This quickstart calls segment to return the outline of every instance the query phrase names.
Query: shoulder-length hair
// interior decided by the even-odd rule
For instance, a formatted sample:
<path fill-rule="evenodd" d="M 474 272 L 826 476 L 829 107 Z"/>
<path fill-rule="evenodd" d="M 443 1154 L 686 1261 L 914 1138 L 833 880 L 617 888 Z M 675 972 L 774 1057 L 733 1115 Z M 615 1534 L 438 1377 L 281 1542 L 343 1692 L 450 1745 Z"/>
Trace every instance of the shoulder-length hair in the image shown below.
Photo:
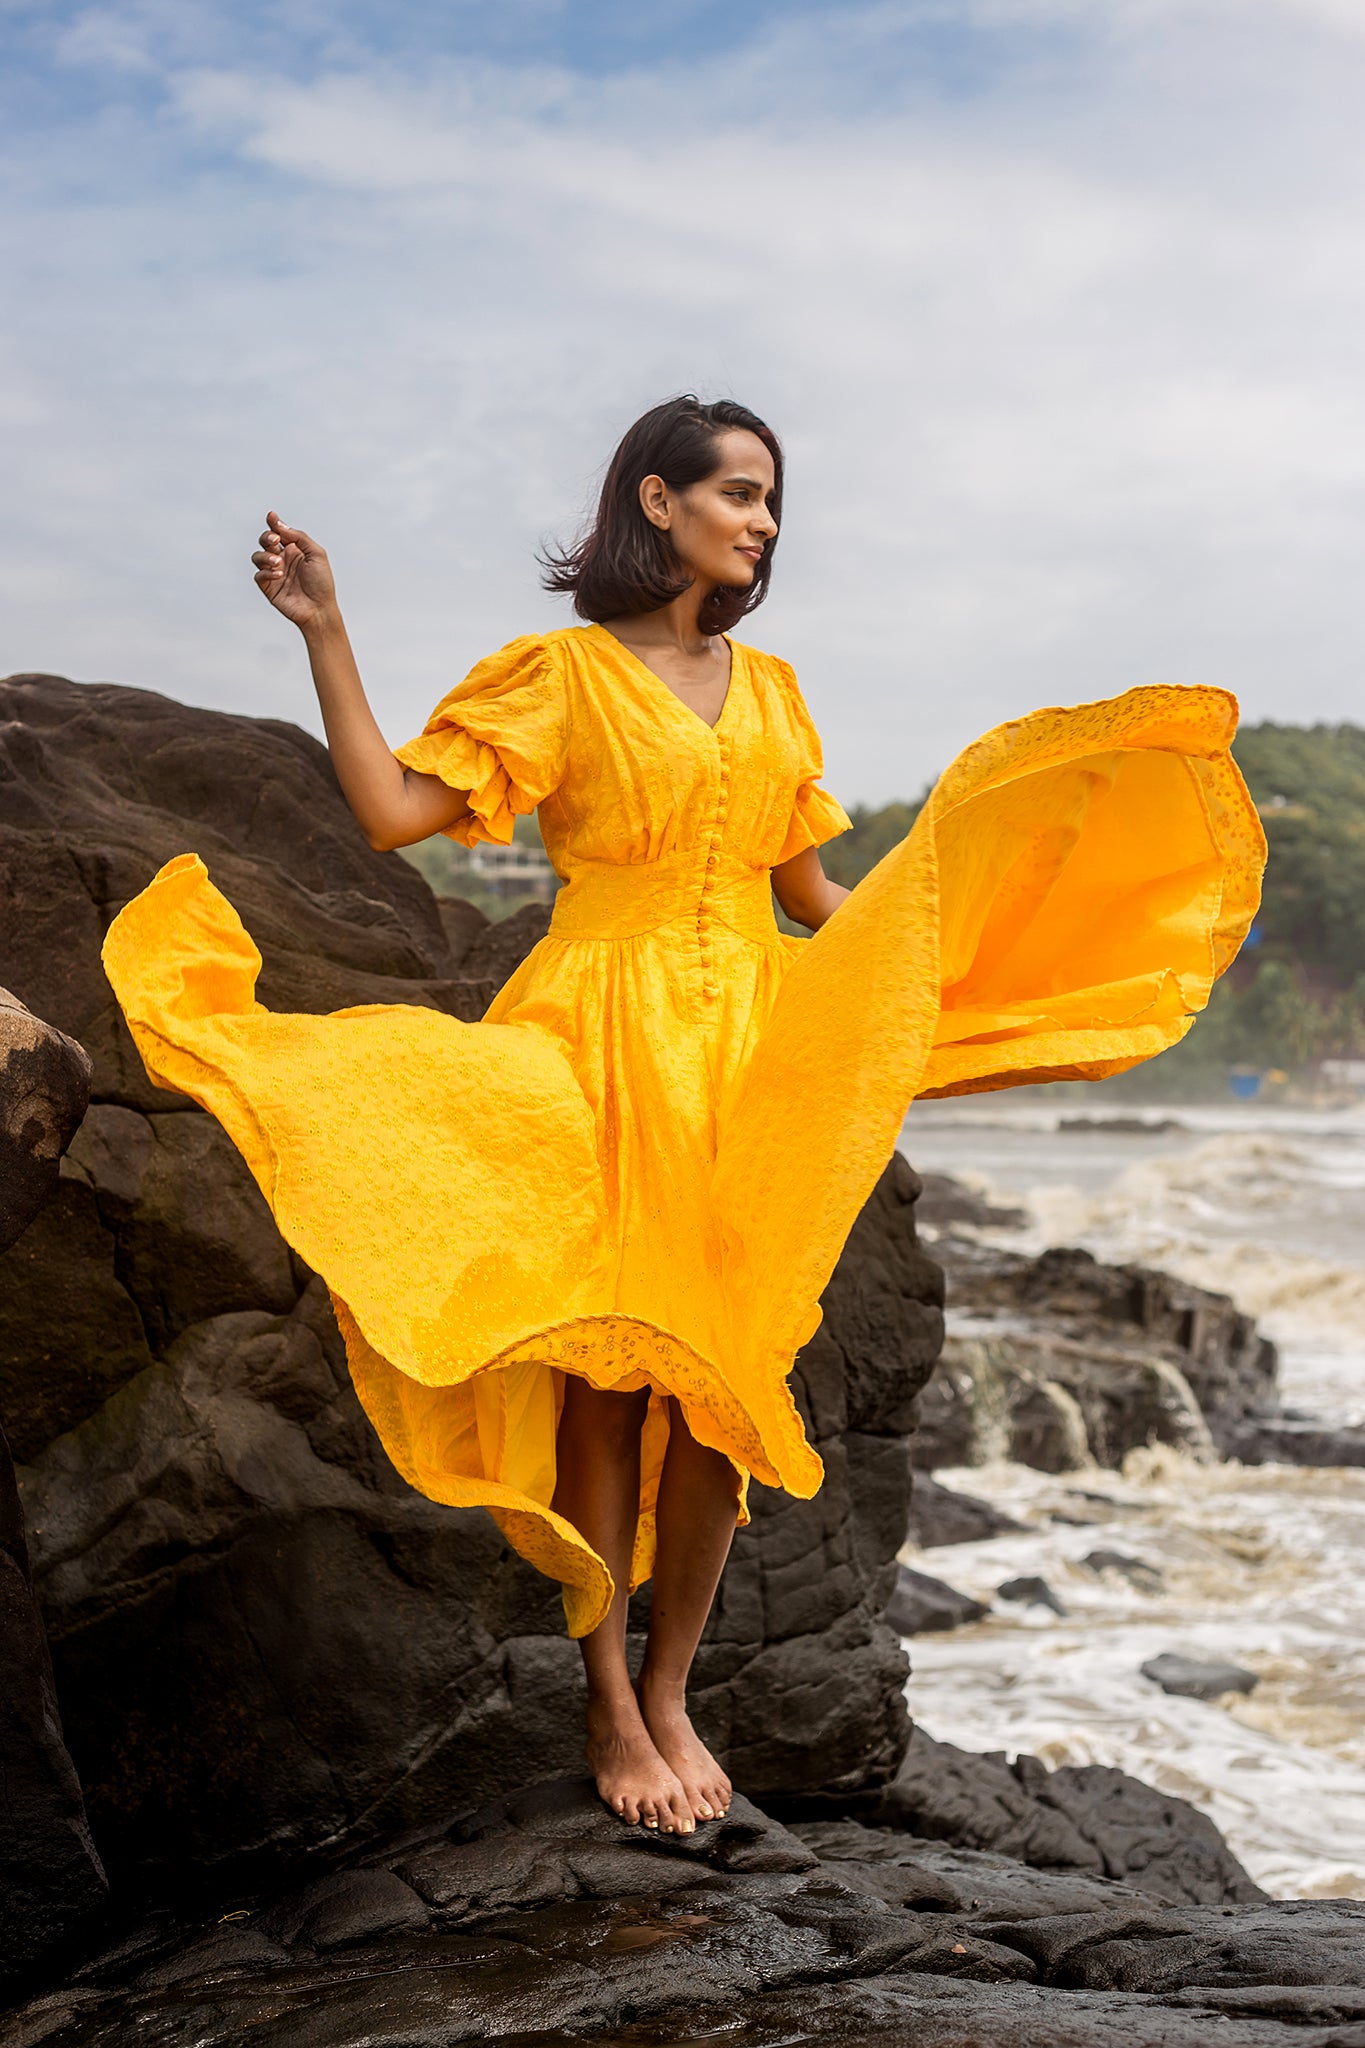
<path fill-rule="evenodd" d="M 780 525 L 783 481 L 783 454 L 776 434 L 751 410 L 730 399 L 706 403 L 687 393 L 664 402 L 639 418 L 620 441 L 606 474 L 593 524 L 583 538 L 566 550 L 550 550 L 541 558 L 546 589 L 571 594 L 577 615 L 592 622 L 659 609 L 685 592 L 691 580 L 668 536 L 645 517 L 638 490 L 645 477 L 656 474 L 672 489 L 681 490 L 701 481 L 717 468 L 719 438 L 737 428 L 759 437 L 772 456 L 776 478 L 768 509 Z M 775 536 L 768 541 L 749 586 L 717 586 L 700 609 L 699 625 L 705 633 L 724 633 L 765 600 L 770 582 Z"/>

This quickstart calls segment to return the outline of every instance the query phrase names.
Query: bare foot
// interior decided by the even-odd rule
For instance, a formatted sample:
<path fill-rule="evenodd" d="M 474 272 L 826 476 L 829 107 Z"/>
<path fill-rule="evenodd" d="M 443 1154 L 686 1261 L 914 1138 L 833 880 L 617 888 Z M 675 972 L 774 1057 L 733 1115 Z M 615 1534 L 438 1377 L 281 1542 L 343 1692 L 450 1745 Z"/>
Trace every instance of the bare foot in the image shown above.
<path fill-rule="evenodd" d="M 661 1756 L 643 1721 L 633 1694 L 618 1704 L 591 1700 L 588 1706 L 586 1755 L 602 1800 L 623 1821 L 667 1833 L 691 1834 L 695 1828 L 692 1806 L 678 1777 Z"/>
<path fill-rule="evenodd" d="M 651 1686 L 643 1674 L 637 1689 L 643 1722 L 661 1758 L 678 1779 L 691 1813 L 699 1822 L 721 1817 L 728 1811 L 733 1794 L 730 1780 L 694 1731 L 683 1700 L 674 1690 Z"/>

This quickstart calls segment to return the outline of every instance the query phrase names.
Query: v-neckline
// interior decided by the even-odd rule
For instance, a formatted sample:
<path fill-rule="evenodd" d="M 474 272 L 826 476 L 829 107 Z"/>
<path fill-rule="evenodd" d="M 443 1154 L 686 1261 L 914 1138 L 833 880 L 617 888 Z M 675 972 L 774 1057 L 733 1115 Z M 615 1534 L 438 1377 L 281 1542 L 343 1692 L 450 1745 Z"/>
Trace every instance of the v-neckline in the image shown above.
<path fill-rule="evenodd" d="M 713 737 L 717 735 L 736 693 L 738 650 L 728 635 L 721 635 L 730 651 L 730 671 L 725 695 L 715 723 L 711 724 L 654 670 L 604 626 L 596 622 L 589 629 L 603 635 L 624 661 L 639 671 L 685 715 Z"/>

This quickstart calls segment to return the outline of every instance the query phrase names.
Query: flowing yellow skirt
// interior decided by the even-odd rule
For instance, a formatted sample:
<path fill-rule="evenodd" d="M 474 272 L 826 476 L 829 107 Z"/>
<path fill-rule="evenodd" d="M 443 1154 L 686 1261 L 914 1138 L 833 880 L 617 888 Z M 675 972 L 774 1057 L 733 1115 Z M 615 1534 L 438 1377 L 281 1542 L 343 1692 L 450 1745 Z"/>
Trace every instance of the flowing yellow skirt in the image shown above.
<path fill-rule="evenodd" d="M 653 1567 L 653 1506 L 673 1395 L 695 1434 L 760 1481 L 809 1497 L 822 1478 L 787 1385 L 794 1354 L 819 1324 L 819 1297 L 913 1099 L 1061 1078 L 1103 1078 L 1150 1058 L 1182 1037 L 1245 936 L 1258 902 L 1265 840 L 1229 750 L 1236 704 L 1218 690 L 1147 689 L 1076 710 L 1039 712 L 986 734 L 944 773 L 911 831 L 810 942 L 777 935 L 763 877 L 721 879 L 715 957 L 720 1000 L 693 1001 L 682 961 L 696 934 L 687 878 L 640 865 L 587 892 L 570 877 L 549 934 L 476 1026 L 421 1007 L 363 1006 L 322 1016 L 272 1014 L 254 1000 L 260 954 L 195 854 L 172 860 L 109 929 L 104 962 L 153 1081 L 192 1096 L 220 1120 L 247 1161 L 287 1240 L 330 1285 L 359 1395 L 397 1468 L 423 1494 L 456 1507 L 485 1506 L 520 1553 L 561 1583 L 572 1634 L 601 1620 L 614 1590 L 604 1562 L 551 1504 L 564 1373 L 610 1388 L 650 1388 L 634 1584 Z M 652 894 L 645 930 L 629 904 L 640 889 Z"/>

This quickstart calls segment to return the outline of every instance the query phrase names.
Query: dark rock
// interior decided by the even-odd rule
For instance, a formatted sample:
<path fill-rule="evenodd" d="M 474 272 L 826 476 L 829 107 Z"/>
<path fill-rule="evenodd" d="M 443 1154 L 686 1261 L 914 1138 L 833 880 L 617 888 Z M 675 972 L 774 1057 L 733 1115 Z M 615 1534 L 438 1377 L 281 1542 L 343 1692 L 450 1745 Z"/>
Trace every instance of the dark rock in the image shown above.
<path fill-rule="evenodd" d="M 88 1830 L 79 1781 L 65 1745 L 48 1647 L 34 1599 L 21 1511 L 8 1445 L 0 1428 L 0 1766 L 0 1911 L 4 1928 L 0 1951 L 0 1991 L 37 1965 L 69 1939 L 104 1897 L 104 1871 Z"/>
<path fill-rule="evenodd" d="M 952 1236 L 951 1229 L 934 1243 L 947 1271 L 952 1322 L 939 1367 L 921 1399 L 914 1457 L 921 1469 L 985 1462 L 1001 1455 L 1056 1473 L 1095 1463 L 1116 1468 L 1130 1449 L 1161 1441 L 1200 1455 L 1240 1455 L 1237 1445 L 1256 1440 L 1249 1421 L 1273 1408 L 1278 1366 L 1274 1348 L 1228 1300 L 1146 1267 L 1107 1267 L 1080 1249 L 1054 1249 L 1032 1259 Z"/>
<path fill-rule="evenodd" d="M 437 895 L 435 899 L 451 967 L 458 972 L 475 943 L 488 927 L 490 920 L 478 906 L 463 899 Z"/>
<path fill-rule="evenodd" d="M 1034 1871 L 1004 1857 L 841 1821 L 785 1830 L 744 1801 L 687 1840 L 623 1827 L 582 1779 L 535 1784 L 508 1801 L 371 1848 L 363 1859 L 212 1920 L 149 1923 L 82 1967 L 74 1984 L 12 2014 L 3 2048 L 117 2048 L 145 2038 L 172 2048 L 232 2048 L 247 2038 L 265 2048 L 455 2048 L 455 2044 L 669 2043 L 722 2038 L 748 2043 L 939 2043 L 941 2048 L 1198 2048 L 1210 2040 L 1248 2048 L 1361 2048 L 1349 2025 L 1364 2009 L 1365 1909 L 1348 1904 L 1169 1906 L 1091 1870 Z"/>
<path fill-rule="evenodd" d="M 1150 1896 L 1134 1886 L 1072 1868 L 1043 1870 L 1001 1854 L 961 1847 L 885 1827 L 874 1828 L 846 1821 L 796 1823 L 794 1831 L 844 1883 L 913 1910 L 1023 1918 L 1112 1911 L 1126 1899 L 1135 1906 L 1148 1903 Z"/>
<path fill-rule="evenodd" d="M 922 1549 L 983 1540 L 1006 1534 L 1022 1533 L 1025 1526 L 984 1500 L 947 1489 L 922 1470 L 915 1471 L 910 1506 L 909 1538 Z"/>
<path fill-rule="evenodd" d="M 1226 1454 L 1249 1466 L 1273 1463 L 1324 1468 L 1365 1466 L 1365 1428 L 1349 1425 L 1336 1425 L 1309 1418 L 1278 1416 L 1243 1423 L 1229 1436 Z"/>
<path fill-rule="evenodd" d="M 0 766 L 7 798 L 0 836 L 0 941 L 17 991 L 88 1042 L 95 1059 L 94 1105 L 52 1201 L 0 1268 L 0 1400 L 17 1420 L 34 1560 L 73 1746 L 100 1846 L 124 1879 L 214 1881 L 218 1865 L 292 1854 L 321 1839 L 352 1840 L 491 1798 L 526 1775 L 578 1763 L 583 1680 L 554 1587 L 519 1561 L 482 1513 L 459 1514 L 414 1495 L 389 1468 L 355 1399 L 326 1298 L 281 1242 L 252 1180 L 214 1122 L 147 1083 L 98 964 L 109 917 L 172 855 L 197 848 L 263 949 L 262 1002 L 314 1012 L 366 1001 L 417 1003 L 472 1019 L 547 927 L 544 904 L 491 924 L 470 906 L 437 901 L 409 862 L 368 848 L 341 797 L 324 748 L 291 726 L 187 708 L 151 694 L 29 676 L 0 686 Z M 909 1513 L 905 1434 L 941 1337 L 941 1277 L 914 1237 L 915 1174 L 898 1158 L 882 1178 L 826 1291 L 823 1326 L 800 1358 L 793 1385 L 829 1474 L 811 1503 L 754 1487 L 752 1528 L 741 1533 L 695 1669 L 695 1718 L 744 1786 L 762 1797 L 867 1789 L 893 1774 L 907 1739 L 904 1650 L 882 1619 Z M 632 1649 L 648 1619 L 648 1588 L 631 1604 Z"/>
<path fill-rule="evenodd" d="M 1027 1212 L 1019 1208 L 994 1205 L 959 1181 L 947 1175 L 928 1173 L 923 1175 L 919 1211 L 920 1223 L 936 1230 L 962 1223 L 980 1227 L 1023 1227 L 1028 1220 Z"/>
<path fill-rule="evenodd" d="M 263 1925 L 272 1938 L 321 1952 L 396 1932 L 427 1928 L 431 1920 L 430 1910 L 416 1889 L 394 1871 L 379 1869 L 342 1870 L 316 1881 L 265 1918 Z"/>
<path fill-rule="evenodd" d="M 1135 1557 L 1111 1549 L 1098 1549 L 1087 1554 L 1081 1561 L 1082 1566 L 1098 1576 L 1111 1571 L 1126 1579 L 1137 1591 L 1151 1595 L 1159 1594 L 1164 1588 L 1164 1577 L 1160 1570 Z"/>
<path fill-rule="evenodd" d="M 1034 1758 L 1017 1758 L 1014 1775 L 1047 1808 L 1066 1815 L 1081 1836 L 1101 1853 L 1104 1874 L 1173 1904 L 1245 1906 L 1263 1902 L 1264 1896 L 1228 1849 L 1218 1828 L 1209 1817 L 1187 1802 L 1165 1794 L 1115 1768 L 1100 1766 L 1065 1767 L 1049 1772 Z"/>
<path fill-rule="evenodd" d="M 91 1069 L 89 1059 L 79 1044 L 33 1015 L 8 990 L 0 989 L 0 1253 L 12 1245 L 55 1191 L 61 1158 L 80 1122 L 88 1103 Z"/>
<path fill-rule="evenodd" d="M 340 796 L 325 748 L 294 726 L 190 708 L 152 693 L 22 675 L 0 683 L 0 775 L 5 785 L 5 825 L 0 831 L 0 883 L 8 973 L 19 998 L 83 1044 L 95 1062 L 95 1098 L 142 1110 L 166 1110 L 173 1100 L 149 1084 L 99 964 L 99 945 L 111 917 L 166 860 L 193 846 L 242 915 L 265 957 L 259 995 L 270 1007 L 318 1012 L 365 1001 L 400 1001 L 477 1015 L 454 973 L 436 900 L 409 862 L 369 849 Z"/>
<path fill-rule="evenodd" d="M 0 1986 L 11 1983 L 70 1938 L 104 1895 L 104 1873 L 88 1831 L 79 1783 L 64 1743 L 47 1641 L 34 1599 L 27 1543 L 9 1444 L 0 1426 L 0 1776 Z M 90 1065 L 80 1047 L 23 1009 L 6 991 L 0 991 L 0 1251 L 21 1237 L 56 1189 L 61 1155 L 85 1111 Z"/>
<path fill-rule="evenodd" d="M 1119 1990 L 1163 1995 L 1191 1989 L 1218 1991 L 1300 1985 L 1365 1988 L 1365 1902 L 1275 1901 L 1237 1913 L 1190 1907 L 1043 1918 L 1009 1924 L 1010 1940 L 1034 1960 L 1044 1981 L 1067 1987 Z M 1001 1926 L 986 1918 L 981 1931 L 999 1938 Z"/>
<path fill-rule="evenodd" d="M 884 1613 L 887 1624 L 903 1637 L 934 1631 L 948 1630 L 982 1619 L 989 1610 L 988 1606 L 957 1590 L 938 1579 L 900 1564 L 894 1593 Z"/>
<path fill-rule="evenodd" d="M 1249 1694 L 1259 1682 L 1258 1675 L 1219 1659 L 1198 1659 L 1175 1653 L 1164 1653 L 1140 1666 L 1142 1675 L 1154 1681 L 1165 1693 L 1211 1700 L 1230 1692 Z"/>
<path fill-rule="evenodd" d="M 1003 1583 L 997 1589 L 998 1598 L 1013 1603 L 1045 1606 L 1059 1616 L 1065 1616 L 1067 1609 L 1045 1579 L 1039 1576 L 1020 1576 Z"/>
<path fill-rule="evenodd" d="M 977 1756 L 916 1731 L 899 1774 L 885 1792 L 857 1803 L 861 1822 L 1008 1858 L 1041 1870 L 1078 1872 L 1123 1882 L 1165 1901 L 1215 1905 L 1252 1905 L 1264 1897 L 1226 1847 L 1214 1823 L 1187 1802 L 1159 1792 L 1118 1771 L 1092 1765 L 1049 1772 L 1036 1758 L 1020 1755 L 1011 1769 L 1002 1756 Z"/>
<path fill-rule="evenodd" d="M 1040 1801 L 999 1756 L 979 1756 L 931 1739 L 917 1728 L 896 1779 L 883 1792 L 858 1803 L 858 1817 L 867 1825 L 889 1827 L 923 1838 L 950 1842 L 963 1848 L 987 1850 L 1042 1869 L 1062 1869 L 1104 1874 L 1103 1857 L 1064 1813 Z"/>

